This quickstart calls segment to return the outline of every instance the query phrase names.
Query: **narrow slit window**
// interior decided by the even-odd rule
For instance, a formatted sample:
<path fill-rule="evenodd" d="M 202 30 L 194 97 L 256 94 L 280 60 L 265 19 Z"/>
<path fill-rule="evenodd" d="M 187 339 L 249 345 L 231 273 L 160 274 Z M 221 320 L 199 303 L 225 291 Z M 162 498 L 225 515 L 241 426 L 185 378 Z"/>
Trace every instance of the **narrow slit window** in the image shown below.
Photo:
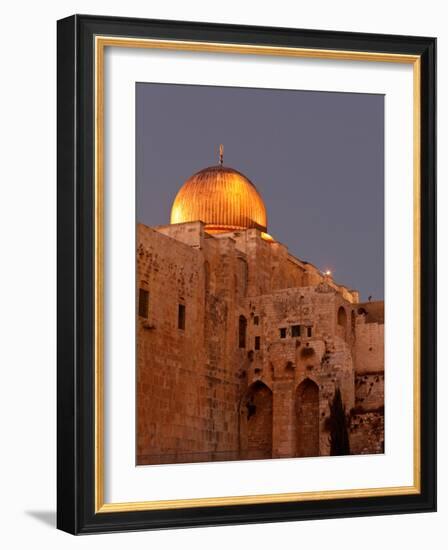
<path fill-rule="evenodd" d="M 148 318 L 149 310 L 149 291 L 145 289 L 141 288 L 139 290 L 139 295 L 138 308 L 139 316 L 143 318 Z"/>
<path fill-rule="evenodd" d="M 256 336 L 255 339 L 255 345 L 254 343 L 255 350 L 260 350 L 260 336 Z"/>
<path fill-rule="evenodd" d="M 259 325 L 259 316 L 254 316 L 253 321 L 254 325 Z"/>
<path fill-rule="evenodd" d="M 307 337 L 312 337 L 312 327 L 310 326 L 308 327 L 307 328 Z"/>
<path fill-rule="evenodd" d="M 284 339 L 285 337 L 286 339 L 287 333 L 287 329 L 285 328 L 280 328 L 280 338 Z"/>
<path fill-rule="evenodd" d="M 186 312 L 186 308 L 184 304 L 179 304 L 178 309 L 178 329 L 183 330 L 185 330 Z"/>
<path fill-rule="evenodd" d="M 239 348 L 245 348 L 246 346 L 246 337 L 247 321 L 245 317 L 241 315 L 239 318 Z"/>

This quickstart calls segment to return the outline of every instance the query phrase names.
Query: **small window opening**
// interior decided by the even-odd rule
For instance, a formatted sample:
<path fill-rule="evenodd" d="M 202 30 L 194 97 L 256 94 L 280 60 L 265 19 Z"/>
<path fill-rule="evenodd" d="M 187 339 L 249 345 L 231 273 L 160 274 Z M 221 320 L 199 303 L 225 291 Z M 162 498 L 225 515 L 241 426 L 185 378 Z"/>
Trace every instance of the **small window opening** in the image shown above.
<path fill-rule="evenodd" d="M 245 348 L 246 346 L 246 337 L 247 321 L 246 319 L 242 314 L 239 318 L 239 348 Z"/>
<path fill-rule="evenodd" d="M 310 327 L 307 327 L 307 337 L 311 337 L 312 335 L 312 327 L 308 326 Z"/>
<path fill-rule="evenodd" d="M 292 329 L 291 327 L 292 333 L 292 337 L 299 337 L 301 334 L 301 326 L 299 325 L 292 325 Z"/>
<path fill-rule="evenodd" d="M 287 329 L 285 328 L 280 328 L 280 338 L 284 339 L 285 337 L 286 339 L 287 333 Z"/>
<path fill-rule="evenodd" d="M 178 309 L 178 329 L 185 330 L 186 312 L 186 308 L 184 304 L 179 304 Z"/>
<path fill-rule="evenodd" d="M 254 343 L 255 350 L 260 350 L 260 336 L 256 336 L 255 339 L 255 345 Z"/>
<path fill-rule="evenodd" d="M 148 318 L 149 310 L 149 291 L 145 289 L 141 288 L 139 290 L 139 301 L 138 306 L 139 316 L 143 318 Z"/>
<path fill-rule="evenodd" d="M 254 316 L 253 321 L 254 325 L 259 325 L 259 316 Z"/>

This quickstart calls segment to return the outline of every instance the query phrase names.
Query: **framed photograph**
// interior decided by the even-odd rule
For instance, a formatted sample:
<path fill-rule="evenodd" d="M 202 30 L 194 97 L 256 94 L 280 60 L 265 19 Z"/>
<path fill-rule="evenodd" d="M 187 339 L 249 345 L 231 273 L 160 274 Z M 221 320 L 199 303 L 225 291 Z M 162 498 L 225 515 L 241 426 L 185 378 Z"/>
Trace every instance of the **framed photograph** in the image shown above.
<path fill-rule="evenodd" d="M 435 73 L 436 39 L 429 38 L 75 15 L 58 23 L 58 527 L 72 534 L 434 511 L 436 506 L 436 398 Z"/>

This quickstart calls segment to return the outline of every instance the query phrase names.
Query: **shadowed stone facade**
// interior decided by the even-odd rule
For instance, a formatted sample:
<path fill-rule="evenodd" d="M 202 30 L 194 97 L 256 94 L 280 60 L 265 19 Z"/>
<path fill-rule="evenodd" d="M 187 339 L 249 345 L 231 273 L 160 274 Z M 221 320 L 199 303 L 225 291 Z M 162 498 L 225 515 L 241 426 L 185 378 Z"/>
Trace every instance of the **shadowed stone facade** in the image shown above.
<path fill-rule="evenodd" d="M 328 422 L 330 407 L 336 388 L 340 389 L 347 416 L 351 452 L 355 454 L 384 452 L 384 302 L 359 303 L 358 293 L 336 283 L 313 266 L 290 255 L 286 247 L 256 228 L 209 233 L 201 220 L 151 228 L 140 224 L 137 230 L 137 464 L 151 464 L 328 455 L 330 451 Z"/>

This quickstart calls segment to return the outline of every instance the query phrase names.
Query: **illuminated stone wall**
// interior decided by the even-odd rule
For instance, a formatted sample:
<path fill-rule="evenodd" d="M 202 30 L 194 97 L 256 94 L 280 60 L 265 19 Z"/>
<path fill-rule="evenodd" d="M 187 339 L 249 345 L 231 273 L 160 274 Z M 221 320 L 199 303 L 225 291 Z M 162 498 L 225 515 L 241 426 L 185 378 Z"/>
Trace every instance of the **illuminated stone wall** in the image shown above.
<path fill-rule="evenodd" d="M 381 428 L 367 420 L 364 440 L 361 418 L 367 414 L 383 415 L 384 377 L 382 303 L 359 304 L 357 293 L 334 283 L 331 277 L 323 276 L 315 267 L 289 255 L 286 246 L 266 239 L 257 229 L 210 236 L 200 221 L 154 228 L 139 225 L 137 232 L 137 302 L 140 289 L 149 293 L 147 315 L 137 307 L 137 407 L 137 462 L 141 464 L 299 456 L 329 454 L 328 408 L 336 388 L 340 388 L 349 423 L 351 441 L 356 452 L 380 452 Z"/>

